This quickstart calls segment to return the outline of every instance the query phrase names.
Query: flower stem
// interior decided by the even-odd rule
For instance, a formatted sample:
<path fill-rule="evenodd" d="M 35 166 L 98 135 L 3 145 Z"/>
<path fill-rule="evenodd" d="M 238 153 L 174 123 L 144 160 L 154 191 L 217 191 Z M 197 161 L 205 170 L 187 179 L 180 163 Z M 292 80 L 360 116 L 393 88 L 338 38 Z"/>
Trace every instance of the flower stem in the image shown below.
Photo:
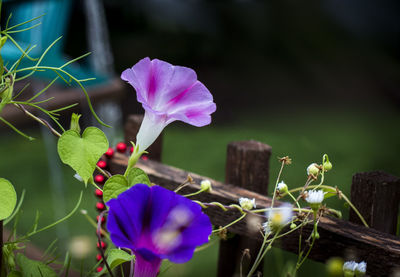
<path fill-rule="evenodd" d="M 357 209 L 347 197 L 343 194 L 341 195 L 343 198 L 349 205 L 358 216 L 364 225 L 365 227 L 369 228 L 369 226 L 362 215 L 360 213 Z"/>
<path fill-rule="evenodd" d="M 156 277 L 158 273 L 162 261 L 160 258 L 156 258 L 155 257 L 153 261 L 147 261 L 139 254 L 134 255 L 136 256 L 134 274 L 135 277 Z"/>
<path fill-rule="evenodd" d="M 144 151 L 141 151 L 140 152 L 138 145 L 134 146 L 134 150 L 130 157 L 128 161 L 128 165 L 124 174 L 125 178 L 126 177 L 130 169 L 134 167 L 137 162 L 142 155 L 143 154 L 148 152 Z"/>
<path fill-rule="evenodd" d="M 276 195 L 277 186 L 279 182 L 285 163 L 286 162 L 282 161 L 281 167 L 278 175 L 274 189 L 271 205 L 271 208 L 273 208 Z"/>
<path fill-rule="evenodd" d="M 233 225 L 243 219 L 247 214 L 245 213 L 243 213 L 242 216 L 230 223 L 218 229 L 212 231 L 212 233 L 216 233 Z"/>
<path fill-rule="evenodd" d="M 2 256 L 3 250 L 3 220 L 0 220 L 0 273 L 2 276 L 3 264 L 3 260 Z"/>
<path fill-rule="evenodd" d="M 188 194 L 182 196 L 186 197 L 190 197 L 201 193 L 208 190 L 209 189 L 201 189 L 196 192 L 195 192 Z"/>
<path fill-rule="evenodd" d="M 295 197 L 288 191 L 289 192 L 287 192 L 290 197 L 294 200 L 299 210 L 301 210 L 300 204 L 299 203 Z"/>
<path fill-rule="evenodd" d="M 270 249 L 272 244 L 279 234 L 279 231 L 277 231 L 272 239 L 271 238 L 266 248 L 265 246 L 267 242 L 266 238 L 268 237 L 267 233 L 264 237 L 264 240 L 261 247 L 256 259 L 252 267 L 247 275 L 247 277 L 251 277 L 254 273 L 256 269 L 265 255 L 269 250 Z"/>

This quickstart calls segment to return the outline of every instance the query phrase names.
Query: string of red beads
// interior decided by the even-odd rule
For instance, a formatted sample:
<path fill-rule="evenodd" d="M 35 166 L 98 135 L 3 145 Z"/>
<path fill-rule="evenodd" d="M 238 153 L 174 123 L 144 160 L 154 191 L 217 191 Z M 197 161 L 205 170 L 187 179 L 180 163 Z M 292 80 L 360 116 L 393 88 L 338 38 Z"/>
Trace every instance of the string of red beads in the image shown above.
<path fill-rule="evenodd" d="M 133 146 L 128 147 L 126 143 L 120 142 L 116 144 L 115 148 L 110 147 L 104 154 L 101 158 L 97 163 L 100 168 L 106 170 L 108 169 L 108 163 L 113 157 L 116 152 L 129 155 L 132 154 L 134 149 Z M 95 189 L 94 194 L 98 199 L 95 208 L 99 213 L 103 211 L 107 208 L 103 200 L 103 192 L 99 189 Z M 100 253 L 100 248 L 104 250 L 107 248 L 107 244 L 101 240 L 101 244 L 97 243 L 97 248 L 99 252 L 96 256 L 96 261 L 101 263 L 96 269 L 97 272 L 101 272 L 104 266 L 102 260 L 102 256 Z M 96 174 L 94 177 L 94 181 L 98 186 L 98 187 L 102 189 L 106 179 L 102 174 Z M 105 228 L 104 225 L 106 221 L 106 217 L 102 217 L 102 228 Z M 148 156 L 142 155 L 141 159 L 144 161 L 148 160 Z M 96 223 L 100 219 L 98 214 L 96 217 Z M 103 234 L 100 236 L 103 237 Z"/>

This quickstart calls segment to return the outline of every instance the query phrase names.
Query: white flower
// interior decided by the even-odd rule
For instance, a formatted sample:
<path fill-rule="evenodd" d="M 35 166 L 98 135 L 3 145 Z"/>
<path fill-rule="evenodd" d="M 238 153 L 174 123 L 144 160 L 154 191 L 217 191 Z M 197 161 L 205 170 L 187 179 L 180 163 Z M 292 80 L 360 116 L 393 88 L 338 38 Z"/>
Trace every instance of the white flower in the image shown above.
<path fill-rule="evenodd" d="M 357 277 L 358 276 L 362 276 L 365 275 L 367 266 L 366 262 L 362 261 L 363 262 L 358 263 L 354 261 L 348 261 L 343 264 L 343 270 L 344 272 L 355 273 Z"/>
<path fill-rule="evenodd" d="M 256 208 L 255 198 L 251 199 L 247 198 L 240 197 L 242 198 L 239 198 L 239 203 L 242 208 L 247 210 L 251 210 L 252 208 Z"/>
<path fill-rule="evenodd" d="M 367 265 L 366 262 L 362 261 L 363 262 L 358 263 L 355 269 L 356 275 L 357 273 L 359 274 L 363 274 L 363 276 L 366 272 Z"/>
<path fill-rule="evenodd" d="M 281 206 L 267 211 L 267 214 L 268 222 L 267 222 L 263 224 L 264 230 L 268 228 L 272 230 L 275 230 L 280 228 L 284 226 L 289 223 L 292 219 L 293 214 L 292 210 L 292 206 L 289 204 L 284 204 Z"/>
<path fill-rule="evenodd" d="M 284 181 L 280 181 L 282 182 L 278 183 L 277 188 L 279 191 L 280 192 L 286 192 L 288 188 L 286 184 L 285 185 Z"/>
<path fill-rule="evenodd" d="M 307 196 L 305 200 L 310 204 L 319 204 L 324 200 L 324 196 L 325 194 L 323 190 L 311 190 L 307 191 Z"/>
<path fill-rule="evenodd" d="M 348 261 L 344 263 L 343 266 L 343 271 L 349 271 L 354 272 L 358 264 L 359 263 L 357 263 L 354 261 Z"/>
<path fill-rule="evenodd" d="M 263 227 L 265 234 L 268 234 L 272 232 L 271 228 L 270 223 L 268 220 L 267 222 L 263 223 L 262 227 Z"/>

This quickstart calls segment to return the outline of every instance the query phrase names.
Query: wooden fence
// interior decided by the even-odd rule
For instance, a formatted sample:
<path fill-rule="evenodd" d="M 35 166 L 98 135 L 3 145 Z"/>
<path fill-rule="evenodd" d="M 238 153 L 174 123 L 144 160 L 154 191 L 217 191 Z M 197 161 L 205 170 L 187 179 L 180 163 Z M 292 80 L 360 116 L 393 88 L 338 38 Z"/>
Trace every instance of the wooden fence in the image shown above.
<path fill-rule="evenodd" d="M 356 257 L 367 262 L 367 274 L 373 276 L 389 276 L 400 269 L 400 239 L 395 235 L 396 231 L 400 198 L 400 178 L 382 172 L 374 172 L 358 173 L 353 176 L 351 191 L 351 200 L 364 217 L 371 228 L 361 226 L 359 220 L 352 211 L 348 221 L 326 216 L 322 217 L 318 226 L 320 237 L 316 242 L 309 256 L 312 260 L 324 262 L 333 257 L 348 257 L 349 251 Z M 229 143 L 227 151 L 226 176 L 225 184 L 209 178 L 159 163 L 161 156 L 161 138 L 148 151 L 154 155 L 145 161 L 139 161 L 138 166 L 146 172 L 152 182 L 172 190 L 184 182 L 189 173 L 197 183 L 181 189 L 183 194 L 190 193 L 198 191 L 201 180 L 207 179 L 211 181 L 213 189 L 211 193 L 201 193 L 195 198 L 203 202 L 211 202 L 216 201 L 226 205 L 238 202 L 239 197 L 256 198 L 257 208 L 265 208 L 271 206 L 271 198 L 267 197 L 269 173 L 269 161 L 271 154 L 271 147 L 262 143 L 254 141 L 246 141 Z M 249 248 L 254 257 L 253 251 L 257 251 L 262 237 L 259 232 L 250 232 L 244 220 L 228 228 L 230 232 L 237 234 L 234 238 L 226 241 L 221 240 L 218 267 L 218 276 L 233 276 L 238 267 L 239 258 L 244 248 Z M 240 216 L 239 212 L 235 210 L 225 212 L 216 207 L 211 207 L 204 210 L 210 217 L 213 224 L 217 226 L 224 226 Z M 295 231 L 278 241 L 275 246 L 294 253 L 298 252 L 299 237 L 300 231 Z M 135 141 L 135 137 L 141 121 L 141 116 L 130 116 L 126 122 L 125 136 L 126 142 Z M 127 165 L 128 157 L 122 154 L 116 153 L 110 165 L 110 171 L 114 174 L 123 172 Z M 309 223 L 301 230 L 303 239 L 311 234 L 313 226 Z M 282 203 L 277 201 L 277 206 Z"/>

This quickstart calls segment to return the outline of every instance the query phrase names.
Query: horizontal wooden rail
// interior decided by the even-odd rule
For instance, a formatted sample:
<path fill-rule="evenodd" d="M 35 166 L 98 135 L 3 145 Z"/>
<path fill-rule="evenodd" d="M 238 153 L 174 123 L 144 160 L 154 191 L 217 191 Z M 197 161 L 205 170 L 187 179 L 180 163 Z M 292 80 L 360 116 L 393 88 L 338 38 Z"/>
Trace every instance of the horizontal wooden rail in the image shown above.
<path fill-rule="evenodd" d="M 373 276 L 379 276 L 390 275 L 396 268 L 400 268 L 400 239 L 395 236 L 338 219 L 329 217 L 322 217 L 319 224 L 320 239 L 316 242 L 309 256 L 312 260 L 323 262 L 332 257 L 338 256 L 344 257 L 350 252 L 359 259 L 367 262 L 367 273 Z M 238 202 L 238 197 L 256 198 L 257 208 L 269 207 L 272 199 L 239 187 L 226 184 L 192 173 L 153 161 L 139 161 L 138 166 L 148 174 L 152 182 L 156 184 L 172 190 L 187 179 L 188 173 L 198 184 L 190 185 L 181 190 L 182 194 L 194 192 L 200 189 L 198 185 L 204 178 L 211 181 L 213 188 L 212 193 L 202 193 L 194 197 L 199 200 L 205 202 L 216 201 L 226 205 Z M 240 216 L 239 212 L 233 211 L 224 212 L 219 208 L 210 207 L 204 210 L 210 217 L 212 223 L 218 226 L 224 226 Z M 297 253 L 299 232 L 293 232 L 277 242 L 276 246 L 291 252 Z M 250 232 L 245 222 L 240 222 L 228 228 L 231 232 L 261 240 L 262 236 L 256 232 Z M 123 172 L 127 164 L 128 158 L 117 152 L 110 165 L 110 171 L 114 174 Z M 308 237 L 312 230 L 312 225 L 308 224 L 302 231 L 303 237 Z M 283 202 L 277 201 L 275 205 L 279 205 Z"/>

